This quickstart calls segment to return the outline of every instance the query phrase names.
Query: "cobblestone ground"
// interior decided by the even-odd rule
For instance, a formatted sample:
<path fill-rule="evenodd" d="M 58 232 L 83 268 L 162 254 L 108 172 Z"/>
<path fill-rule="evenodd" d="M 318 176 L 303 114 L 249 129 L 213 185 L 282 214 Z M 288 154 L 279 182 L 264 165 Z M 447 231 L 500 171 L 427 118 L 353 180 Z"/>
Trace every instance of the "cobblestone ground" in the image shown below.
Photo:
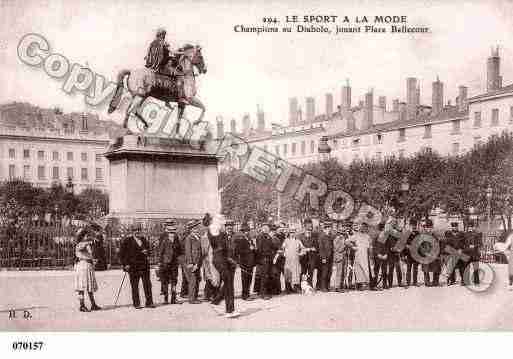
<path fill-rule="evenodd" d="M 438 288 L 414 287 L 407 290 L 400 288 L 379 292 L 318 293 L 314 296 L 284 295 L 265 301 L 258 299 L 248 303 L 236 298 L 236 306 L 242 315 L 235 319 L 227 319 L 217 313 L 208 303 L 159 306 L 154 309 L 135 310 L 131 305 L 129 285 L 126 281 L 117 306 L 112 306 L 123 274 L 117 270 L 96 273 L 100 289 L 96 295 L 97 301 L 105 310 L 91 313 L 79 313 L 77 299 L 73 289 L 73 271 L 15 272 L 0 272 L 0 331 L 86 331 L 97 330 L 110 331 L 165 330 L 196 331 L 221 330 L 225 331 L 280 330 L 306 331 L 313 330 L 513 330 L 513 291 L 508 291 L 506 283 L 507 275 L 505 265 L 495 265 L 495 283 L 487 292 L 478 294 L 458 285 Z M 152 270 L 153 294 L 156 303 L 160 304 L 159 285 Z M 9 309 L 17 309 L 16 319 L 9 319 Z M 31 313 L 32 319 L 22 319 L 24 308 Z M 236 295 L 240 294 L 240 281 L 237 273 L 236 280 Z M 224 310 L 224 302 L 218 308 Z"/>

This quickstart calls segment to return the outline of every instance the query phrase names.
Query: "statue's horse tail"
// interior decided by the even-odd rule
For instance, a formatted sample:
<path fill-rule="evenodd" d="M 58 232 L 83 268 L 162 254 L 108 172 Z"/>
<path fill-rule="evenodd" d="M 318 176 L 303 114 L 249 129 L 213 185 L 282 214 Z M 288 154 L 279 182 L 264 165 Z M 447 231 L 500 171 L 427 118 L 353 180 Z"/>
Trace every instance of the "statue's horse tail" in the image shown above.
<path fill-rule="evenodd" d="M 109 105 L 108 112 L 110 114 L 115 111 L 119 104 L 120 103 L 123 92 L 123 87 L 124 87 L 123 83 L 125 76 L 130 75 L 130 70 L 124 69 L 119 72 L 117 76 L 117 86 L 114 95 L 111 100 Z"/>

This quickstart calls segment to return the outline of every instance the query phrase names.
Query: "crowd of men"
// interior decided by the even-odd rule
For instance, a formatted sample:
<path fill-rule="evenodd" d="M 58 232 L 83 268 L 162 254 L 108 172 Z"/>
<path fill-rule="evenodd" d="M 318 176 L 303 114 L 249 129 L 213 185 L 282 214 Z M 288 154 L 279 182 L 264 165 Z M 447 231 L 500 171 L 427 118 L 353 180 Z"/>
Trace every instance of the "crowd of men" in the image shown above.
<path fill-rule="evenodd" d="M 451 223 L 451 229 L 442 235 L 433 233 L 433 224 L 430 219 L 419 223 L 415 220 L 409 220 L 408 225 L 400 226 L 397 220 L 391 219 L 375 228 L 363 223 L 339 222 L 323 222 L 320 229 L 314 229 L 311 219 L 305 219 L 301 232 L 290 228 L 286 224 L 265 223 L 252 230 L 246 222 L 239 225 L 236 232 L 234 222 L 227 221 L 224 231 L 228 240 L 228 261 L 240 269 L 241 295 L 242 300 L 253 300 L 252 292 L 263 299 L 268 299 L 275 295 L 299 293 L 304 284 L 323 292 L 357 290 L 387 290 L 395 285 L 402 287 L 419 286 L 419 268 L 423 274 L 423 285 L 436 288 L 442 284 L 440 276 L 445 265 L 448 285 L 456 284 L 456 274 L 462 285 L 479 283 L 478 263 L 482 244 L 482 234 L 476 231 L 474 222 L 467 223 L 467 230 L 463 232 L 458 229 L 458 223 Z M 189 221 L 180 235 L 177 230 L 177 222 L 170 220 L 165 223 L 165 231 L 160 237 L 157 275 L 161 283 L 161 294 L 164 304 L 179 304 L 178 294 L 192 304 L 202 303 L 199 297 L 199 287 L 204 282 L 203 300 L 216 304 L 224 299 L 223 278 L 212 264 L 212 249 L 207 235 L 208 225 L 199 221 Z M 130 276 L 134 307 L 141 308 L 137 283 L 142 279 L 147 307 L 154 307 L 151 290 L 148 240 L 142 237 L 140 227 L 133 227 L 131 234 L 123 242 L 121 250 L 121 261 Z M 181 289 L 176 288 L 181 273 Z M 403 262 L 406 267 L 406 273 L 402 273 Z"/>

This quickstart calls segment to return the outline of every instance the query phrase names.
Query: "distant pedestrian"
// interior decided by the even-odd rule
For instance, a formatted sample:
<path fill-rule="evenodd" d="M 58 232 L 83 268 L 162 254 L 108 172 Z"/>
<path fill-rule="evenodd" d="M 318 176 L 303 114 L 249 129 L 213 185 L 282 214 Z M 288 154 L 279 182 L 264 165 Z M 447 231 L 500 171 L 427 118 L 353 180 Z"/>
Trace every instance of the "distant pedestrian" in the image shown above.
<path fill-rule="evenodd" d="M 77 243 L 75 249 L 75 255 L 78 260 L 74 267 L 75 273 L 75 290 L 77 291 L 80 305 L 79 310 L 82 312 L 96 311 L 101 309 L 95 302 L 94 294 L 98 289 L 97 281 L 95 277 L 93 255 L 92 245 L 93 239 L 90 233 L 85 229 L 81 229 L 77 235 Z M 84 292 L 88 293 L 91 305 L 90 310 L 85 306 L 84 297 Z"/>

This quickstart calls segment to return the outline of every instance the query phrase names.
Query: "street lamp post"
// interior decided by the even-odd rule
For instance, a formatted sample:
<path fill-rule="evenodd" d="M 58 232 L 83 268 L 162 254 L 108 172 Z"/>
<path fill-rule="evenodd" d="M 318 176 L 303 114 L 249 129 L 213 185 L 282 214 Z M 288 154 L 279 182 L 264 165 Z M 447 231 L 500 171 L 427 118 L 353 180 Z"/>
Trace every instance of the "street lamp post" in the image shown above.
<path fill-rule="evenodd" d="M 493 193 L 493 191 L 490 185 L 489 185 L 486 190 L 487 208 L 487 243 L 489 240 L 491 229 L 491 201 Z"/>
<path fill-rule="evenodd" d="M 402 179 L 400 187 L 402 199 L 402 209 L 405 225 L 406 223 L 406 196 L 410 188 L 410 185 L 407 177 L 406 176 Z"/>
<path fill-rule="evenodd" d="M 327 182 L 327 172 L 325 164 L 330 160 L 330 154 L 332 150 L 328 143 L 328 137 L 326 136 L 322 136 L 319 142 L 318 149 L 319 158 L 321 163 L 323 174 L 323 180 L 326 184 Z"/>

